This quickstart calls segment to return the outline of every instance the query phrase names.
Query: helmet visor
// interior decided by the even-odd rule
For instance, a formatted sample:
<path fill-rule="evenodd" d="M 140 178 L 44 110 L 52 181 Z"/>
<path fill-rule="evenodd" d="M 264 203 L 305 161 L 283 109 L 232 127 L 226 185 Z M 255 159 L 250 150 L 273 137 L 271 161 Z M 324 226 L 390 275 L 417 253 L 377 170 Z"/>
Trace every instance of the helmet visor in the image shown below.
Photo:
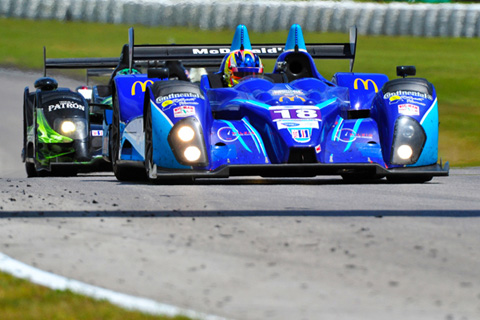
<path fill-rule="evenodd" d="M 260 74 L 263 73 L 263 68 L 259 67 L 241 67 L 239 68 L 232 68 L 232 77 L 237 80 L 250 75 Z"/>

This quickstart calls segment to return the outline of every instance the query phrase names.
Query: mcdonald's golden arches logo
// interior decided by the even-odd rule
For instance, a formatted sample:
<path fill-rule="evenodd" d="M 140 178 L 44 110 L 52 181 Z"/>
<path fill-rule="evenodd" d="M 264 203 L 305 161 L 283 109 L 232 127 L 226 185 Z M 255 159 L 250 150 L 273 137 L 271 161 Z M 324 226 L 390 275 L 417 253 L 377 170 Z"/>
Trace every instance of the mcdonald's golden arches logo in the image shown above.
<path fill-rule="evenodd" d="M 375 90 L 375 92 L 378 92 L 378 88 L 376 84 L 373 80 L 369 79 L 365 80 L 360 78 L 356 78 L 354 81 L 354 89 L 357 90 L 358 90 L 358 81 L 360 81 L 363 83 L 364 89 L 368 91 L 369 89 L 369 84 L 370 82 L 373 86 Z"/>
<path fill-rule="evenodd" d="M 293 102 L 297 99 L 299 99 L 304 102 L 306 101 L 303 97 L 296 95 L 292 96 L 281 96 L 279 99 L 280 102 L 283 102 L 284 99 L 288 99 L 292 102 Z"/>
<path fill-rule="evenodd" d="M 134 82 L 131 89 L 131 95 L 134 96 L 135 96 L 136 92 L 136 87 L 139 83 L 142 90 L 142 92 L 145 92 L 148 83 L 152 84 L 155 83 L 151 80 L 147 80 L 143 82 L 139 81 Z"/>

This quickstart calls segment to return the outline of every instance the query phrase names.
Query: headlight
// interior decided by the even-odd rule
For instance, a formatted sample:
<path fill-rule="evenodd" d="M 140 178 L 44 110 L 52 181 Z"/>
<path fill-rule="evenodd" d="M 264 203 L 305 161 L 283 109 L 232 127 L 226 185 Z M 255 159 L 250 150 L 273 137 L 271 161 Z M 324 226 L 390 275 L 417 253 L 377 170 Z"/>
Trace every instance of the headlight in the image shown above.
<path fill-rule="evenodd" d="M 400 145 L 402 146 L 398 147 L 397 152 L 398 157 L 403 160 L 406 160 L 411 158 L 413 154 L 413 152 L 412 148 L 408 145 Z"/>
<path fill-rule="evenodd" d="M 199 148 L 195 146 L 190 146 L 185 149 L 184 154 L 185 158 L 189 161 L 196 161 L 200 158 L 201 154 L 201 152 Z"/>
<path fill-rule="evenodd" d="M 56 118 L 53 124 L 53 128 L 58 134 L 63 135 L 76 140 L 80 139 L 84 139 L 89 136 L 88 128 L 88 124 L 86 118 L 74 117 L 76 118 Z"/>
<path fill-rule="evenodd" d="M 189 126 L 182 126 L 178 131 L 178 136 L 180 140 L 184 142 L 188 142 L 192 140 L 194 138 L 195 134 L 194 130 Z"/>
<path fill-rule="evenodd" d="M 406 116 L 401 116 L 396 120 L 395 124 L 391 156 L 391 164 L 404 165 L 416 163 L 423 149 L 426 139 L 426 135 L 424 130 L 420 124 L 413 118 Z"/>
<path fill-rule="evenodd" d="M 74 132 L 76 130 L 76 126 L 74 122 L 70 121 L 66 120 L 68 121 L 64 121 L 61 125 L 61 130 L 64 134 L 68 134 Z"/>
<path fill-rule="evenodd" d="M 171 130 L 168 136 L 168 141 L 177 161 L 182 165 L 193 166 L 208 166 L 208 158 L 201 124 L 199 120 L 193 117 L 186 117 L 176 123 Z"/>

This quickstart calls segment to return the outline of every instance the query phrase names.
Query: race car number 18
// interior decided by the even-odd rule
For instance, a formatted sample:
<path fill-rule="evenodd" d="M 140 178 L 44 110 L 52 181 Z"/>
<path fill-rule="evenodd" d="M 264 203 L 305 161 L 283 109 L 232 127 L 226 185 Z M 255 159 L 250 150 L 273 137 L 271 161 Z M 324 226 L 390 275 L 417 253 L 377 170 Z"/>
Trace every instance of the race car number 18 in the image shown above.
<path fill-rule="evenodd" d="M 319 110 L 315 109 L 282 109 L 278 110 L 272 110 L 270 111 L 272 119 L 272 120 L 287 119 L 320 119 L 320 114 Z"/>

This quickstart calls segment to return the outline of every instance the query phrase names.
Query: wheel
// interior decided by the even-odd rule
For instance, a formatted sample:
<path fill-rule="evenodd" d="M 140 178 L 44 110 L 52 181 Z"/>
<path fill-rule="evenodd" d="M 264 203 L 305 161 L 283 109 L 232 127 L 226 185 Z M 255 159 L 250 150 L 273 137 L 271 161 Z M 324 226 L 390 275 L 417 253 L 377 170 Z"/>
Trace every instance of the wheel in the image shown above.
<path fill-rule="evenodd" d="M 423 183 L 432 180 L 433 176 L 425 175 L 402 175 L 400 176 L 387 176 L 387 178 L 388 182 L 395 183 Z"/>
<path fill-rule="evenodd" d="M 370 172 L 367 171 L 363 172 L 357 172 L 345 173 L 341 175 L 344 181 L 352 183 L 365 183 L 374 182 L 379 180 L 385 177 L 384 175 L 379 175 L 373 172 Z"/>
<path fill-rule="evenodd" d="M 25 167 L 28 179 L 29 178 L 34 177 L 38 177 L 38 173 L 35 167 L 34 163 L 28 162 L 26 160 L 25 165 Z"/>
<path fill-rule="evenodd" d="M 78 174 L 78 170 L 74 168 L 66 168 L 58 167 L 54 167 L 51 169 L 51 173 L 50 171 L 49 176 L 60 177 L 70 177 L 75 176 Z"/>
<path fill-rule="evenodd" d="M 153 162 L 153 140 L 152 125 L 151 110 L 149 104 L 145 103 L 144 117 L 145 147 L 145 169 L 148 179 L 157 179 L 157 166 Z"/>
<path fill-rule="evenodd" d="M 144 168 L 129 167 L 123 166 L 118 164 L 118 162 L 120 151 L 120 122 L 119 113 L 118 98 L 115 93 L 113 101 L 113 113 L 110 136 L 111 142 L 111 150 L 112 168 L 114 173 L 116 177 L 119 181 L 146 181 L 146 174 Z"/>

